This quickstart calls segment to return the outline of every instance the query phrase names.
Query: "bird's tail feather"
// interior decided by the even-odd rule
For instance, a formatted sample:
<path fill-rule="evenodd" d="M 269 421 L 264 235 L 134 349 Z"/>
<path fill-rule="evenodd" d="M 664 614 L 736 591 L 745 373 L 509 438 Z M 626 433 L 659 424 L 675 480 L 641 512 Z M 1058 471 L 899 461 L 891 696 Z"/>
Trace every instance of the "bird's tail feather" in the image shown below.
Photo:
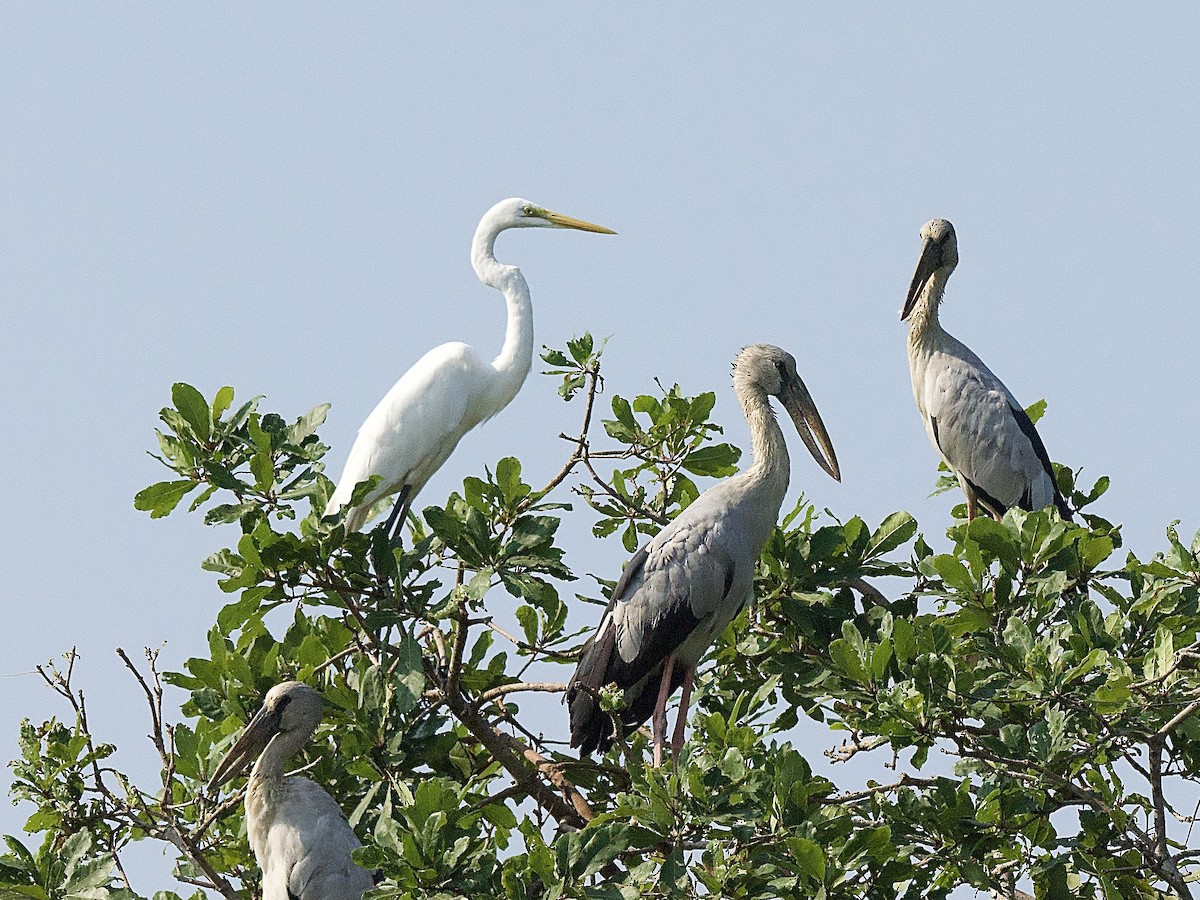
<path fill-rule="evenodd" d="M 567 688 L 566 701 L 568 705 L 571 733 L 570 746 L 579 748 L 582 754 L 587 755 L 599 749 L 606 749 L 612 743 L 613 725 L 610 715 L 601 709 L 596 695 L 607 682 L 609 662 L 614 649 L 613 629 L 611 625 L 587 640 L 583 648 L 577 668 Z"/>

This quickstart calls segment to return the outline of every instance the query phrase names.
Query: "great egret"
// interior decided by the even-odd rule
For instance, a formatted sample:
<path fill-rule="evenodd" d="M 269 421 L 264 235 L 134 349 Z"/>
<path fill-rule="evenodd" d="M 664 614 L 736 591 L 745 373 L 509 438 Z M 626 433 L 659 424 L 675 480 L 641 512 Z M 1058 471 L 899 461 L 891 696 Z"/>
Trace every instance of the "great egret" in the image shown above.
<path fill-rule="evenodd" d="M 430 350 L 400 378 L 364 422 L 353 445 L 340 480 L 324 513 L 331 516 L 348 503 L 355 487 L 373 475 L 381 476 L 380 484 L 346 517 L 346 528 L 354 532 L 362 527 L 374 502 L 394 494 L 399 495 L 387 525 L 388 532 L 403 519 L 418 492 L 447 459 L 465 433 L 506 407 L 519 391 L 531 367 L 534 344 L 531 299 L 525 278 L 517 267 L 500 263 L 494 256 L 494 243 L 499 233 L 509 228 L 548 227 L 614 234 L 610 229 L 552 212 L 521 198 L 512 198 L 497 203 L 482 218 L 475 233 L 471 253 L 473 269 L 484 284 L 502 292 L 508 305 L 505 340 L 499 355 L 489 362 L 467 343 L 450 342 Z"/>
<path fill-rule="evenodd" d="M 353 862 L 350 853 L 360 845 L 339 806 L 327 792 L 306 777 L 284 777 L 284 763 L 307 743 L 321 719 L 323 703 L 315 689 L 291 680 L 274 686 L 267 694 L 262 707 L 213 773 L 208 788 L 214 789 L 243 771 L 252 759 L 258 755 L 248 782 L 245 803 L 248 839 L 263 875 L 263 900 L 356 900 L 373 885 L 373 875 Z"/>
<path fill-rule="evenodd" d="M 914 397 L 932 444 L 957 477 L 967 500 L 968 519 L 974 519 L 980 506 L 997 520 L 1012 506 L 1033 511 L 1053 503 L 1066 520 L 1072 515 L 1056 484 L 1049 456 L 1033 423 L 1011 392 L 970 349 L 941 328 L 938 313 L 948 279 L 958 262 L 956 234 L 950 221 L 935 218 L 921 227 L 922 250 L 900 317 L 910 321 L 907 346 Z"/>
<path fill-rule="evenodd" d="M 790 466 L 786 442 L 767 397 L 776 396 L 792 419 L 807 449 L 827 473 L 840 482 L 840 470 L 828 434 L 790 354 L 773 345 L 757 344 L 742 349 L 734 363 L 734 387 L 750 430 L 754 461 L 746 471 L 709 488 L 630 560 L 616 585 L 596 633 L 587 640 L 566 694 L 570 714 L 571 744 L 585 754 L 611 746 L 614 730 L 610 716 L 599 707 L 594 693 L 611 682 L 624 689 L 624 709 L 619 713 L 624 729 L 635 727 L 653 715 L 654 765 L 661 766 L 668 696 L 678 687 L 683 687 L 672 743 L 673 754 L 680 752 L 696 665 L 708 647 L 740 611 L 750 597 L 758 555 L 776 523 L 789 482 Z"/>

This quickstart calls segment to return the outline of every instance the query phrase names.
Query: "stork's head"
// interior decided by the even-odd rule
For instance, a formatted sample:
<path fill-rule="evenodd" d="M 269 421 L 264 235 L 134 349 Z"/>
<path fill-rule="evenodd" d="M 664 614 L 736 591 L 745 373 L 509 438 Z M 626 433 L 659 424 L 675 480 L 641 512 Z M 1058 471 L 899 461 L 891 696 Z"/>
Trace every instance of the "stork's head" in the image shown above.
<path fill-rule="evenodd" d="M 942 286 L 958 262 L 958 256 L 956 236 L 953 225 L 947 219 L 932 219 L 921 228 L 922 247 L 921 253 L 901 314 L 901 320 L 905 320 L 910 316 L 923 289 L 934 275 L 938 273 Z"/>
<path fill-rule="evenodd" d="M 522 198 L 509 198 L 494 205 L 485 215 L 480 224 L 480 231 L 495 233 L 509 228 L 534 227 L 567 228 L 597 233 L 616 234 L 607 228 L 550 211 Z"/>
<path fill-rule="evenodd" d="M 324 702 L 314 689 L 300 682 L 288 681 L 277 685 L 268 692 L 258 713 L 251 719 L 242 735 L 231 748 L 215 770 L 209 783 L 210 789 L 226 782 L 241 772 L 273 742 L 279 742 L 289 755 L 305 744 L 321 720 Z"/>
<path fill-rule="evenodd" d="M 820 466 L 834 479 L 840 481 L 840 470 L 833 446 L 813 400 L 798 373 L 795 359 L 791 354 L 776 346 L 768 344 L 753 344 L 742 349 L 734 361 L 734 375 L 735 389 L 740 398 L 748 392 L 757 392 L 776 397 L 787 411 L 807 449 Z"/>

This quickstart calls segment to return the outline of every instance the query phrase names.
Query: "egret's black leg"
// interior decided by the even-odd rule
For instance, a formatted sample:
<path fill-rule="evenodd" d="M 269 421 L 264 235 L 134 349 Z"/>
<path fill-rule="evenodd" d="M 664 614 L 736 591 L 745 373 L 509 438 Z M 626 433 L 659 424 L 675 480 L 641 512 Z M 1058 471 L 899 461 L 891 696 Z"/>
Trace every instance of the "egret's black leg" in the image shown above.
<path fill-rule="evenodd" d="M 409 499 L 411 492 L 411 484 L 405 484 L 400 491 L 396 502 L 386 522 L 385 531 L 390 541 L 396 536 L 392 530 L 398 532 L 402 527 L 410 506 Z"/>

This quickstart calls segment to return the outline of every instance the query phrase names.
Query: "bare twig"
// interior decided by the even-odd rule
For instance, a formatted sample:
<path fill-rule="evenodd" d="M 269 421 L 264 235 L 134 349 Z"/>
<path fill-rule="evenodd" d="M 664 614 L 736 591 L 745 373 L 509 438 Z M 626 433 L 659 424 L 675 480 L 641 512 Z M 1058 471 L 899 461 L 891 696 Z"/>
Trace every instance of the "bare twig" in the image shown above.
<path fill-rule="evenodd" d="M 887 597 L 880 591 L 863 578 L 857 578 L 848 582 L 848 586 L 857 591 L 866 599 L 870 600 L 874 605 L 885 607 L 889 604 Z"/>
<path fill-rule="evenodd" d="M 157 651 L 145 650 L 150 670 L 152 685 L 140 672 L 122 648 L 117 648 L 117 653 L 135 678 L 145 694 L 152 721 L 151 740 L 159 753 L 163 766 L 163 798 L 157 810 L 152 810 L 142 798 L 138 800 L 142 812 L 151 822 L 146 830 L 169 841 L 186 857 L 201 870 L 211 883 L 205 886 L 218 891 L 228 900 L 237 900 L 240 896 L 227 879 L 208 862 L 199 846 L 199 834 L 190 835 L 179 826 L 171 801 L 174 775 L 174 757 L 173 736 L 169 728 L 164 728 L 162 709 L 163 688 L 156 667 Z"/>
<path fill-rule="evenodd" d="M 566 683 L 556 682 L 519 682 L 510 684 L 501 685 L 484 692 L 479 699 L 479 703 L 485 703 L 512 693 L 525 692 L 538 692 L 561 693 L 565 691 L 567 687 Z"/>
<path fill-rule="evenodd" d="M 518 648 L 538 653 L 548 658 L 569 661 L 577 658 L 579 652 L 567 652 L 551 650 L 533 645 L 511 634 L 499 626 L 490 618 L 481 622 L 489 628 L 509 641 Z"/>
<path fill-rule="evenodd" d="M 938 783 L 939 779 L 935 778 L 919 778 L 905 774 L 901 775 L 898 781 L 884 785 L 876 785 L 861 791 L 844 793 L 830 796 L 820 802 L 829 805 L 854 803 L 859 801 L 895 791 L 902 787 L 911 786 L 929 787 Z"/>
<path fill-rule="evenodd" d="M 597 362 L 583 372 L 588 381 L 586 390 L 584 415 L 580 434 L 574 438 L 563 434 L 559 436 L 575 443 L 576 447 L 561 469 L 540 491 L 533 493 L 515 508 L 518 515 L 539 499 L 545 496 L 567 478 L 581 460 L 589 455 L 589 443 L 588 438 L 596 393 L 602 380 L 599 374 L 599 363 Z"/>
<path fill-rule="evenodd" d="M 860 752 L 867 752 L 887 743 L 887 739 L 882 737 L 860 738 L 856 735 L 853 740 L 845 741 L 838 747 L 825 751 L 824 755 L 836 762 L 846 762 L 852 758 Z"/>

